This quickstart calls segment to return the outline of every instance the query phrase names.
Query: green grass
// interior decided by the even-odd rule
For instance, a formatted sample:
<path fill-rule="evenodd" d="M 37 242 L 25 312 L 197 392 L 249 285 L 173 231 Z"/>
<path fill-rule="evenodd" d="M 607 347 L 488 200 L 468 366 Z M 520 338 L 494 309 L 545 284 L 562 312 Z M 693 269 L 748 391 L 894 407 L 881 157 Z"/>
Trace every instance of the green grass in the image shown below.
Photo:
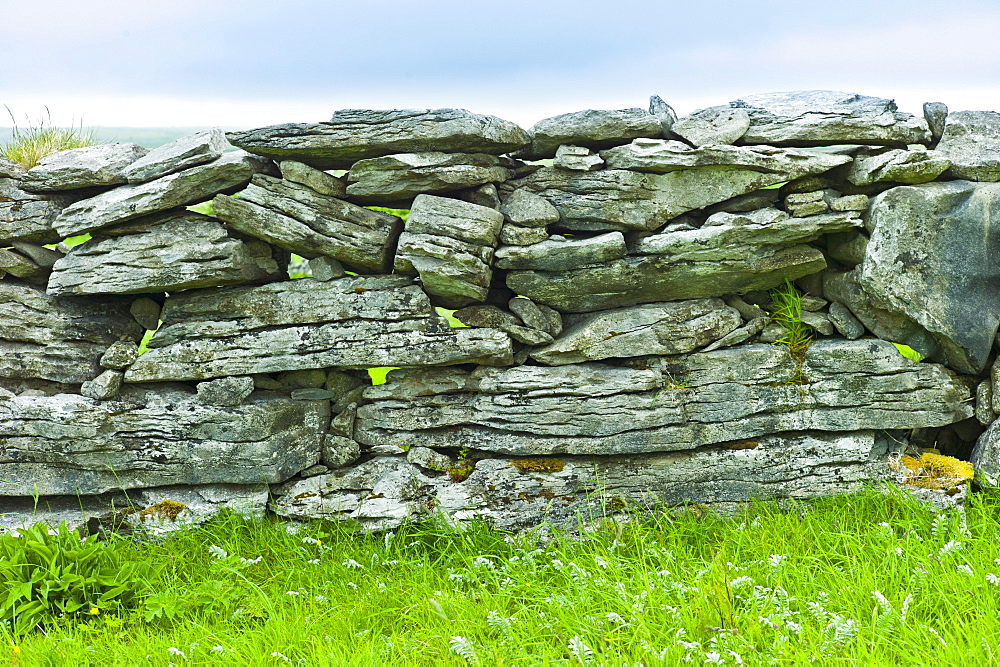
<path fill-rule="evenodd" d="M 378 535 L 352 534 L 345 526 L 312 524 L 291 535 L 282 524 L 229 517 L 161 541 L 109 543 L 127 561 L 162 565 L 134 610 L 93 614 L 85 621 L 53 621 L 40 630 L 17 636 L 0 630 L 0 641 L 17 653 L 18 665 L 205 664 L 411 665 L 452 664 L 706 664 L 788 665 L 993 664 L 1000 644 L 1000 523 L 994 496 L 975 496 L 966 516 L 936 514 L 905 496 L 870 494 L 787 505 L 760 504 L 738 519 L 721 518 L 692 509 L 675 518 L 663 513 L 632 524 L 608 521 L 582 539 L 557 533 L 549 540 L 510 536 L 477 524 L 461 530 L 429 525 Z"/>
<path fill-rule="evenodd" d="M 94 145 L 96 143 L 94 131 L 80 127 L 61 128 L 52 126 L 51 115 L 46 107 L 46 117 L 41 117 L 35 125 L 29 120 L 26 127 L 19 127 L 9 107 L 6 108 L 14 124 L 10 138 L 0 146 L 0 155 L 19 164 L 23 169 L 32 169 L 44 156 L 60 151 Z"/>
<path fill-rule="evenodd" d="M 800 363 L 804 358 L 805 352 L 813 340 L 813 329 L 802 321 L 801 295 L 792 283 L 786 279 L 783 286 L 770 290 L 769 294 L 775 307 L 770 317 L 783 329 L 784 335 L 775 342 L 787 346 L 795 359 Z"/>

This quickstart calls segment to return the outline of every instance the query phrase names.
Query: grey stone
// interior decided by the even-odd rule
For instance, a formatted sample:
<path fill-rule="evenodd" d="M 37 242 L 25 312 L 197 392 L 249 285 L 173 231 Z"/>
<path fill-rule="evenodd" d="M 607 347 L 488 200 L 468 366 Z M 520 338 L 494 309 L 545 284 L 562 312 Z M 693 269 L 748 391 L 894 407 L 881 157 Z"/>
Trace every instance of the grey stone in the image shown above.
<path fill-rule="evenodd" d="M 504 217 L 498 211 L 466 202 L 429 195 L 418 195 L 415 199 L 403 232 L 399 239 L 394 266 L 396 273 L 418 275 L 425 292 L 446 307 L 454 308 L 485 300 L 492 276 L 491 264 Z"/>
<path fill-rule="evenodd" d="M 213 128 L 186 136 L 153 149 L 125 168 L 122 173 L 130 184 L 144 183 L 187 168 L 211 162 L 221 157 L 228 146 L 224 133 L 220 128 Z"/>
<path fill-rule="evenodd" d="M 330 400 L 336 398 L 336 393 L 320 388 L 303 388 L 290 391 L 290 397 L 294 400 L 302 400 L 306 401 L 319 400 Z"/>
<path fill-rule="evenodd" d="M 663 130 L 660 118 L 638 108 L 616 110 L 587 110 L 559 115 L 541 120 L 530 129 L 531 147 L 522 152 L 529 159 L 553 158 L 559 145 L 573 145 L 596 149 L 601 149 L 624 143 L 639 137 L 661 137 Z"/>
<path fill-rule="evenodd" d="M 206 405 L 224 406 L 231 407 L 242 404 L 254 390 L 254 383 L 253 378 L 246 376 L 238 377 L 225 377 L 198 383 L 196 389 L 199 402 Z"/>
<path fill-rule="evenodd" d="M 40 159 L 38 165 L 29 170 L 20 181 L 21 188 L 31 191 L 51 191 L 68 190 L 125 183 L 124 169 L 147 153 L 147 149 L 133 143 L 114 143 L 71 149 L 50 154 Z"/>
<path fill-rule="evenodd" d="M 908 345 L 926 357 L 939 353 L 940 348 L 934 337 L 916 322 L 901 314 L 888 310 L 868 294 L 858 282 L 858 268 L 848 272 L 833 271 L 822 273 L 824 294 L 829 300 L 843 304 L 872 334 L 880 338 Z"/>
<path fill-rule="evenodd" d="M 324 465 L 333 469 L 343 468 L 353 463 L 360 457 L 361 453 L 359 444 L 355 441 L 346 437 L 328 434 L 325 438 L 324 441 L 321 459 Z"/>
<path fill-rule="evenodd" d="M 828 317 L 830 321 L 839 333 L 844 337 L 850 340 L 854 340 L 860 338 L 865 332 L 865 328 L 861 323 L 850 311 L 847 307 L 837 301 L 830 304 L 828 313 Z"/>
<path fill-rule="evenodd" d="M 118 227 L 101 230 L 91 241 L 75 247 L 55 263 L 48 284 L 48 292 L 53 295 L 124 294 L 177 291 L 187 289 L 265 281 L 284 274 L 284 269 L 272 257 L 271 247 L 256 239 L 241 238 L 216 219 L 186 210 L 161 213 L 135 220 Z"/>
<path fill-rule="evenodd" d="M 390 444 L 380 444 L 378 445 L 374 445 L 369 448 L 369 451 L 376 456 L 382 457 L 403 456 L 406 454 L 407 450 L 396 445 Z"/>
<path fill-rule="evenodd" d="M 952 163 L 945 175 L 960 179 L 994 182 L 1000 181 L 1000 113 L 992 111 L 962 111 L 949 113 L 943 135 L 935 150 Z"/>
<path fill-rule="evenodd" d="M 386 366 L 425 366 L 472 363 L 510 363 L 511 341 L 503 332 L 483 329 L 450 328 L 432 309 L 426 295 L 405 276 L 349 276 L 333 281 L 296 280 L 259 286 L 185 292 L 169 296 L 163 311 L 163 325 L 148 343 L 149 348 L 127 372 L 126 382 L 205 379 L 214 377 L 333 367 L 365 369 Z"/>
<path fill-rule="evenodd" d="M 594 171 L 603 168 L 604 164 L 604 160 L 598 155 L 593 154 L 588 148 L 578 146 L 562 145 L 557 148 L 553 163 L 554 167 L 570 170 L 581 171 Z"/>
<path fill-rule="evenodd" d="M 848 181 L 857 186 L 864 186 L 879 182 L 892 182 L 908 184 L 916 184 L 931 181 L 947 170 L 952 163 L 941 152 L 928 150 L 922 146 L 914 146 L 909 150 L 892 150 L 869 157 L 859 156 L 850 164 L 846 177 Z"/>
<path fill-rule="evenodd" d="M 309 260 L 309 266 L 313 278 L 320 281 L 327 281 L 342 277 L 345 274 L 343 265 L 338 261 L 329 256 L 323 255 Z"/>
<path fill-rule="evenodd" d="M 39 266 L 29 258 L 17 252 L 0 248 L 0 278 L 4 273 L 20 278 L 35 282 L 33 279 L 37 278 L 43 283 L 48 271 Z"/>
<path fill-rule="evenodd" d="M 499 248 L 496 253 L 495 266 L 500 269 L 558 271 L 599 264 L 624 257 L 627 253 L 624 236 L 619 232 L 611 232 L 592 237 L 582 239 L 553 236 L 542 242 L 527 246 L 507 246 Z"/>
<path fill-rule="evenodd" d="M 344 109 L 334 113 L 330 121 L 310 124 L 285 124 L 226 134 L 231 144 L 254 153 L 280 160 L 297 160 L 319 169 L 348 169 L 359 160 L 401 153 L 424 151 L 505 154 L 528 145 L 530 138 L 524 130 L 513 123 L 495 117 L 476 114 L 463 109 L 409 110 L 378 110 Z"/>
<path fill-rule="evenodd" d="M 677 115 L 673 108 L 657 95 L 650 96 L 649 109 L 649 113 L 658 119 L 661 125 L 661 138 L 670 138 L 673 124 L 677 121 Z"/>
<path fill-rule="evenodd" d="M 457 484 L 446 476 L 426 477 L 416 465 L 397 459 L 378 459 L 325 476 L 296 482 L 284 488 L 273 507 L 280 516 L 302 520 L 312 518 L 353 521 L 366 530 L 386 530 L 427 517 L 429 506 L 451 521 L 479 520 L 504 530 L 522 530 L 543 524 L 579 528 L 580 517 L 607 517 L 614 507 L 655 508 L 689 502 L 724 504 L 767 498 L 803 498 L 854 492 L 893 478 L 886 446 L 870 431 L 846 433 L 792 433 L 715 445 L 693 452 L 614 456 L 561 456 L 557 458 L 497 458 L 478 461 L 469 479 Z M 384 479 L 406 479 L 410 484 L 383 484 Z M 391 492 L 374 499 L 375 486 Z"/>
<path fill-rule="evenodd" d="M 815 192 L 793 193 L 786 196 L 784 202 L 784 206 L 793 217 L 805 217 L 825 213 L 830 209 L 822 191 L 813 191 Z"/>
<path fill-rule="evenodd" d="M 915 364 L 901 356 L 891 344 L 877 340 L 847 341 L 832 339 L 812 343 L 800 367 L 785 346 L 758 344 L 675 357 L 653 357 L 636 360 L 634 369 L 591 363 L 553 367 L 480 368 L 471 373 L 457 369 L 440 369 L 440 387 L 453 387 L 443 396 L 426 385 L 416 393 L 406 386 L 424 370 L 395 371 L 386 383 L 364 391 L 369 403 L 359 407 L 354 436 L 360 443 L 391 442 L 404 446 L 459 447 L 474 441 L 477 449 L 508 454 L 613 454 L 689 450 L 710 444 L 797 430 L 844 431 L 871 429 L 906 429 L 948 424 L 972 416 L 967 385 L 946 369 L 934 364 Z"/>
<path fill-rule="evenodd" d="M 82 383 L 80 391 L 80 395 L 96 400 L 101 401 L 110 399 L 118 395 L 122 387 L 124 373 L 119 370 L 109 370 L 104 371 L 92 380 Z"/>
<path fill-rule="evenodd" d="M 603 151 L 601 155 L 606 161 L 609 169 L 626 169 L 661 174 L 689 170 L 722 167 L 729 169 L 743 169 L 764 175 L 769 174 L 781 180 L 763 182 L 758 188 L 797 179 L 808 175 L 821 173 L 850 162 L 850 157 L 806 149 L 777 148 L 768 146 L 736 146 L 714 145 L 694 149 L 679 141 L 652 139 L 638 139 L 628 144 Z"/>
<path fill-rule="evenodd" d="M 832 335 L 834 331 L 834 327 L 825 314 L 803 310 L 800 317 L 801 321 L 808 326 L 812 327 L 815 331 L 822 335 Z"/>
<path fill-rule="evenodd" d="M 943 134 L 946 124 L 948 113 L 948 108 L 944 103 L 936 102 L 925 102 L 922 107 L 924 117 L 929 127 L 932 137 L 932 145 L 938 144 Z"/>
<path fill-rule="evenodd" d="M 1000 362 L 994 361 L 990 375 L 993 391 L 993 408 L 995 412 L 1000 413 Z"/>
<path fill-rule="evenodd" d="M 548 232 L 545 228 L 533 227 L 525 227 L 508 223 L 504 223 L 499 236 L 499 241 L 501 245 L 518 246 L 526 246 L 540 243 L 549 238 Z"/>
<path fill-rule="evenodd" d="M 358 203 L 375 204 L 408 200 L 422 193 L 436 194 L 508 180 L 512 175 L 507 166 L 512 166 L 512 160 L 486 154 L 426 152 L 391 155 L 358 161 L 351 168 L 348 174 L 347 196 Z"/>
<path fill-rule="evenodd" d="M 847 232 L 830 234 L 827 238 L 827 255 L 839 262 L 850 267 L 856 266 L 863 261 L 868 244 L 869 238 L 865 233 L 859 230 L 854 230 Z"/>
<path fill-rule="evenodd" d="M 725 305 L 721 299 L 701 299 L 665 303 L 640 305 L 604 311 L 575 318 L 555 342 L 531 352 L 532 359 L 548 365 L 563 365 L 611 358 L 633 357 L 653 354 L 658 355 L 683 354 L 713 342 L 740 327 L 742 319 L 738 311 Z"/>
<path fill-rule="evenodd" d="M 744 109 L 727 106 L 717 106 L 700 110 L 679 119 L 671 127 L 672 132 L 697 147 L 712 145 L 724 145 L 733 144 L 744 135 L 750 126 L 750 116 Z"/>
<path fill-rule="evenodd" d="M 434 471 L 443 472 L 449 467 L 453 465 L 452 461 L 448 456 L 439 453 L 429 448 L 416 446 L 410 448 L 407 453 L 407 461 L 412 464 L 424 469 Z"/>
<path fill-rule="evenodd" d="M 993 394 L 992 383 L 988 380 L 984 380 L 977 385 L 976 393 L 975 412 L 977 421 L 983 426 L 988 427 L 997 418 L 997 414 L 993 409 Z"/>
<path fill-rule="evenodd" d="M 453 316 L 464 324 L 471 327 L 484 327 L 497 329 L 506 333 L 519 342 L 529 345 L 540 345 L 552 342 L 553 337 L 544 331 L 522 326 L 520 321 L 512 314 L 492 305 L 473 305 L 455 311 Z"/>
<path fill-rule="evenodd" d="M 558 222 L 560 218 L 559 211 L 545 199 L 524 189 L 516 189 L 504 200 L 500 211 L 510 223 L 521 226 L 544 228 L 551 224 Z"/>
<path fill-rule="evenodd" d="M 79 395 L 63 394 L 48 397 L 0 398 L 0 436 L 5 444 L 0 456 L 4 474 L 0 482 L 0 495 L 34 495 L 93 494 L 171 484 L 206 484 L 210 483 L 265 484 L 281 482 L 318 461 L 329 410 L 328 402 L 300 402 L 278 397 L 250 397 L 244 405 L 222 408 L 200 404 L 189 388 L 175 385 L 157 385 L 153 387 L 124 387 L 117 400 L 99 402 Z"/>
<path fill-rule="evenodd" d="M 303 388 L 317 388 L 324 387 L 327 381 L 327 371 L 317 368 L 297 370 L 283 372 L 278 375 L 277 381 L 283 390 L 288 391 Z"/>
<path fill-rule="evenodd" d="M 727 295 L 724 300 L 727 305 L 737 310 L 745 322 L 751 322 L 761 318 L 768 318 L 769 316 L 763 309 L 756 305 L 750 304 L 738 295 Z"/>
<path fill-rule="evenodd" d="M 779 189 L 772 188 L 753 192 L 732 198 L 711 206 L 705 210 L 709 215 L 720 212 L 738 213 L 749 212 L 757 209 L 773 207 L 781 198 Z"/>
<path fill-rule="evenodd" d="M 130 313 L 136 322 L 146 331 L 154 331 L 159 327 L 161 310 L 161 305 L 152 299 L 147 297 L 142 297 L 133 301 L 129 309 Z"/>
<path fill-rule="evenodd" d="M 48 200 L 18 200 L 7 198 L 0 191 L 0 244 L 19 240 L 34 243 L 46 244 L 59 242 L 62 236 L 51 226 L 64 207 L 57 202 Z"/>
<path fill-rule="evenodd" d="M 747 322 L 745 325 L 735 329 L 721 338 L 703 348 L 702 351 L 707 352 L 740 344 L 760 334 L 771 321 L 769 317 L 760 317 Z"/>
<path fill-rule="evenodd" d="M 869 197 L 864 194 L 857 194 L 853 195 L 849 195 L 832 198 L 829 202 L 830 210 L 835 212 L 858 211 L 862 211 L 866 210 L 869 202 Z"/>
<path fill-rule="evenodd" d="M 17 163 L 4 157 L 0 156 L 0 178 L 7 178 L 20 180 L 25 176 L 26 170 Z"/>
<path fill-rule="evenodd" d="M 22 241 L 10 241 L 10 246 L 21 254 L 29 258 L 38 266 L 49 270 L 59 258 L 63 256 L 62 252 L 35 244 Z"/>
<path fill-rule="evenodd" d="M 236 151 L 225 155 L 212 163 L 196 166 L 143 184 L 122 186 L 65 207 L 52 225 L 64 237 L 90 232 L 149 214 L 206 201 L 217 194 L 239 190 L 249 182 L 252 175 L 268 168 L 267 163 L 242 151 Z"/>
<path fill-rule="evenodd" d="M 746 109 L 752 123 L 742 139 L 747 144 L 806 146 L 840 144 L 870 144 L 902 147 L 911 144 L 929 144 L 932 137 L 925 120 L 899 111 L 893 100 L 832 91 L 813 90 L 771 93 L 749 96 L 730 103 L 730 107 Z"/>
<path fill-rule="evenodd" d="M 99 297 L 83 300 L 50 297 L 37 288 L 0 281 L 0 378 L 9 379 L 39 378 L 56 382 L 75 384 L 90 380 L 102 371 L 99 361 L 109 346 L 121 339 L 139 341 L 144 332 L 127 314 L 130 301 L 112 297 Z"/>
<path fill-rule="evenodd" d="M 1000 483 L 1000 419 L 993 422 L 979 438 L 974 448 L 970 459 L 977 473 L 987 484 L 994 486 Z"/>
<path fill-rule="evenodd" d="M 799 298 L 800 306 L 802 311 L 813 312 L 819 311 L 825 308 L 829 303 L 826 299 L 814 295 L 806 294 L 802 294 Z"/>
<path fill-rule="evenodd" d="M 306 478 L 326 474 L 330 472 L 330 468 L 321 464 L 317 464 L 304 470 L 299 473 L 299 477 Z"/>
<path fill-rule="evenodd" d="M 101 357 L 99 361 L 100 366 L 104 368 L 115 369 L 121 370 L 131 365 L 139 357 L 138 346 L 134 341 L 128 340 L 117 341 L 110 345 Z"/>
<path fill-rule="evenodd" d="M 770 323 L 766 323 L 759 336 L 759 342 L 772 344 L 785 337 L 786 333 L 784 327 L 775 322 L 771 321 Z"/>
<path fill-rule="evenodd" d="M 284 160 L 279 163 L 279 168 L 283 179 L 309 187 L 320 194 L 338 198 L 345 198 L 347 185 L 346 179 L 336 177 L 326 172 L 314 168 L 301 162 L 293 160 Z"/>
<path fill-rule="evenodd" d="M 238 198 L 219 196 L 213 200 L 215 215 L 237 230 L 311 259 L 320 255 L 328 255 L 353 269 L 365 272 L 387 272 L 391 261 L 391 247 L 401 227 L 401 219 L 385 213 L 371 210 L 318 193 L 309 187 L 264 175 L 257 175 Z"/>
<path fill-rule="evenodd" d="M 893 188 L 872 200 L 867 225 L 873 229 L 864 260 L 859 267 L 858 281 L 866 292 L 885 308 L 916 323 L 932 335 L 941 349 L 940 353 L 926 355 L 964 373 L 977 374 L 984 368 L 1000 324 L 1000 227 L 991 222 L 1000 218 L 1000 184 L 974 184 L 964 180 Z"/>
<path fill-rule="evenodd" d="M 359 376 L 358 372 L 348 372 L 333 369 L 328 372 L 324 388 L 335 393 L 338 401 L 354 389 L 360 386 L 366 386 L 370 384 L 371 380 L 366 371 L 363 373 L 363 377 Z M 343 435 L 350 435 L 348 432 Z"/>
<path fill-rule="evenodd" d="M 561 316 L 555 311 L 550 308 L 541 306 L 524 297 L 516 297 L 509 300 L 508 307 L 523 323 L 526 327 L 543 331 L 554 337 L 559 335 L 562 330 Z"/>
<path fill-rule="evenodd" d="M 501 203 L 497 188 L 493 183 L 488 183 L 481 186 L 452 192 L 449 196 L 471 203 L 493 209 L 499 211 L 501 208 Z"/>

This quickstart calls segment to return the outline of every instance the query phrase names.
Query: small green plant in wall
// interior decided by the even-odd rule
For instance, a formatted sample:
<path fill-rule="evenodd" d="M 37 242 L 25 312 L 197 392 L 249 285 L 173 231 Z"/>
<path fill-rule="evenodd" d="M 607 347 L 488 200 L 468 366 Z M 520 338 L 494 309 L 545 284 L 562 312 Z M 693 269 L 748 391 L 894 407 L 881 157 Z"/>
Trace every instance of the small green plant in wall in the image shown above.
<path fill-rule="evenodd" d="M 813 340 L 813 329 L 802 321 L 801 295 L 787 278 L 783 286 L 773 289 L 769 293 L 775 308 L 771 315 L 772 320 L 782 328 L 785 334 L 775 342 L 788 347 L 793 356 L 799 364 L 804 360 L 805 352 Z"/>

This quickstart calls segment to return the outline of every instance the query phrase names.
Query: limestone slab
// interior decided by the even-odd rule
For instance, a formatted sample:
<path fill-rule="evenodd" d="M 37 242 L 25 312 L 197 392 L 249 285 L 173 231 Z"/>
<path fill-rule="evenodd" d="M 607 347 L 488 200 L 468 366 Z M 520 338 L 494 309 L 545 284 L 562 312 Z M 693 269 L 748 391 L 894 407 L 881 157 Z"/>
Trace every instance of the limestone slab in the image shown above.
<path fill-rule="evenodd" d="M 699 110 L 674 122 L 671 127 L 673 134 L 679 136 L 697 147 L 712 145 L 724 145 L 733 144 L 743 136 L 750 126 L 750 118 L 746 110 L 727 106 L 720 106 Z"/>
<path fill-rule="evenodd" d="M 561 236 L 553 236 L 538 243 L 524 246 L 504 246 L 497 249 L 495 266 L 502 269 L 555 271 L 571 269 L 600 263 L 624 257 L 627 253 L 624 236 L 619 232 L 611 232 L 584 239 L 568 238 Z"/>
<path fill-rule="evenodd" d="M 852 184 L 860 186 L 868 185 L 878 182 L 891 182 L 909 184 L 916 184 L 932 181 L 948 169 L 951 163 L 942 153 L 915 147 L 911 150 L 892 150 L 870 157 L 857 156 L 850 166 L 846 177 Z"/>
<path fill-rule="evenodd" d="M 126 167 L 123 171 L 124 176 L 130 184 L 144 183 L 177 171 L 216 160 L 220 157 L 229 145 L 221 128 L 213 128 L 186 136 L 153 149 Z"/>
<path fill-rule="evenodd" d="M 408 200 L 422 193 L 435 194 L 479 186 L 487 183 L 507 181 L 511 175 L 509 166 L 513 166 L 514 161 L 487 154 L 424 152 L 420 153 L 398 154 L 358 161 L 351 168 L 347 175 L 348 185 L 346 191 L 348 197 L 354 201 L 365 204 Z"/>
<path fill-rule="evenodd" d="M 643 109 L 631 108 L 616 110 L 587 110 L 563 114 L 541 120 L 530 129 L 531 145 L 525 152 L 528 159 L 553 158 L 559 145 L 572 145 L 595 149 L 601 149 L 627 142 L 638 137 L 660 137 L 662 132 L 660 120 Z"/>
<path fill-rule="evenodd" d="M 955 178 L 968 180 L 993 182 L 1000 181 L 1000 113 L 993 111 L 961 111 L 948 114 L 943 135 L 936 150 L 951 162 L 947 174 Z"/>
<path fill-rule="evenodd" d="M 21 181 L 21 186 L 28 191 L 55 191 L 121 184 L 126 182 L 124 171 L 128 166 L 148 153 L 147 149 L 132 143 L 113 143 L 66 150 L 53 153 L 41 158 L 36 166 L 29 170 Z"/>
<path fill-rule="evenodd" d="M 502 154 L 522 148 L 530 142 L 528 134 L 514 123 L 492 116 L 476 114 L 463 109 L 442 109 L 378 110 L 346 109 L 335 112 L 329 122 L 285 124 L 226 134 L 230 143 L 253 153 L 280 160 L 290 159 L 302 162 L 319 169 L 348 169 L 359 160 L 400 153 L 427 151 Z"/>

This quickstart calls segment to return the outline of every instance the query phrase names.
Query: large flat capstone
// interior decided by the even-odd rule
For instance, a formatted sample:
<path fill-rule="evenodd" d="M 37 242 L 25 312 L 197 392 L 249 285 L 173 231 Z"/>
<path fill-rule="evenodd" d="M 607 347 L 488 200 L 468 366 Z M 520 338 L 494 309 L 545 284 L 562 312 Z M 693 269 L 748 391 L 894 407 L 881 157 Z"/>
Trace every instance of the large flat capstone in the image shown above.
<path fill-rule="evenodd" d="M 251 287 L 237 287 L 181 293 L 168 298 L 162 312 L 163 324 L 148 344 L 150 349 L 127 370 L 125 382 L 191 380 L 326 367 L 432 366 L 455 364 L 511 364 L 511 338 L 493 329 L 450 328 L 445 319 L 435 314 L 425 293 L 405 276 L 349 276 L 325 282 L 304 279 Z"/>
<path fill-rule="evenodd" d="M 296 401 L 276 395 L 254 395 L 238 406 L 222 408 L 198 403 L 193 390 L 177 384 L 126 388 L 116 400 L 100 402 L 74 394 L 18 397 L 0 390 L 0 464 L 4 472 L 0 481 L 0 496 L 99 494 L 114 490 L 181 484 L 263 484 L 281 482 L 318 461 L 329 420 L 328 401 Z"/>
<path fill-rule="evenodd" d="M 364 390 L 369 403 L 359 407 L 353 437 L 363 444 L 387 444 L 458 448 L 473 442 L 478 449 L 514 455 L 567 454 L 614 454 L 690 450 L 705 445 L 789 431 L 851 431 L 871 429 L 909 429 L 953 423 L 972 416 L 969 389 L 949 370 L 934 364 L 917 364 L 901 356 L 889 342 L 874 340 L 822 340 L 810 346 L 800 367 L 785 346 L 759 344 L 675 357 L 650 357 L 621 368 L 595 363 L 550 367 L 481 368 L 471 372 L 455 369 L 393 371 L 385 384 Z"/>
<path fill-rule="evenodd" d="M 293 159 L 320 169 L 348 169 L 359 160 L 394 154 L 428 151 L 503 154 L 526 146 L 530 140 L 527 133 L 515 124 L 496 117 L 476 114 L 463 109 L 409 110 L 384 110 L 345 109 L 335 112 L 329 122 L 279 125 L 226 134 L 230 143 L 253 153 L 280 160 Z"/>

